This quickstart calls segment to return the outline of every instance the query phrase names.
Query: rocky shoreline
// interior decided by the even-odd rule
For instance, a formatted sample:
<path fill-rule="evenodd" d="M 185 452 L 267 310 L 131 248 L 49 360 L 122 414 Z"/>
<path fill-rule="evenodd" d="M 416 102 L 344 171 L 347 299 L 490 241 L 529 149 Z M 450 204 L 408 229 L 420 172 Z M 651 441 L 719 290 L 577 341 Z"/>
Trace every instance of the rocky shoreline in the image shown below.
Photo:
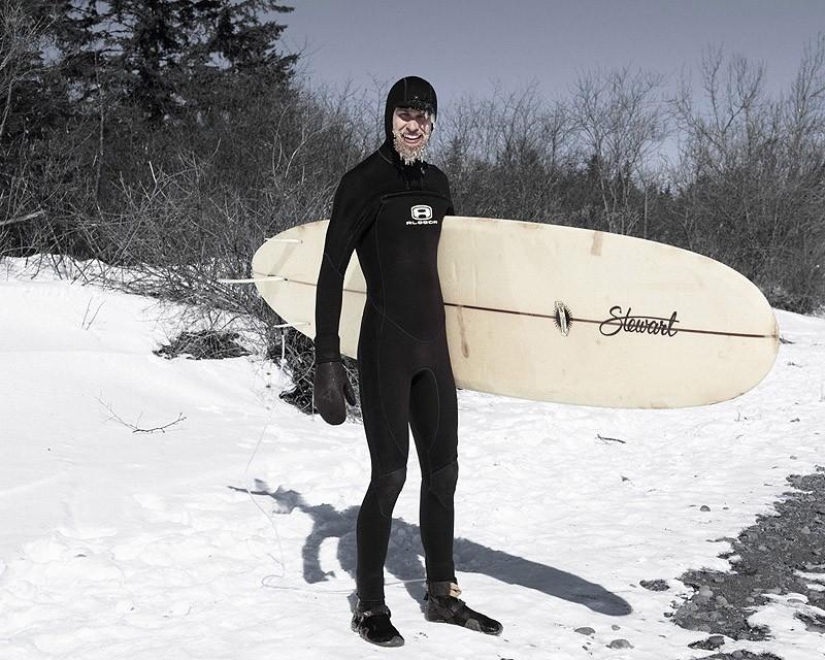
<path fill-rule="evenodd" d="M 696 590 L 686 601 L 674 604 L 674 611 L 667 613 L 677 625 L 687 629 L 708 633 L 708 637 L 691 645 L 694 650 L 719 651 L 714 655 L 694 655 L 707 660 L 782 660 L 771 653 L 754 654 L 744 650 L 727 651 L 724 647 L 732 646 L 731 641 L 759 641 L 771 639 L 770 628 L 751 625 L 748 620 L 756 608 L 768 603 L 772 595 L 788 597 L 818 608 L 825 609 L 825 584 L 803 574 L 825 577 L 825 470 L 821 466 L 814 474 L 788 477 L 792 489 L 775 505 L 776 515 L 759 515 L 755 524 L 742 531 L 736 539 L 728 539 L 732 546 L 731 551 L 722 556 L 731 562 L 732 571 L 691 570 L 679 578 L 684 583 Z M 802 628 L 825 635 L 825 616 L 797 612 L 795 616 Z M 647 589 L 661 589 L 661 581 L 654 580 L 643 584 Z"/>

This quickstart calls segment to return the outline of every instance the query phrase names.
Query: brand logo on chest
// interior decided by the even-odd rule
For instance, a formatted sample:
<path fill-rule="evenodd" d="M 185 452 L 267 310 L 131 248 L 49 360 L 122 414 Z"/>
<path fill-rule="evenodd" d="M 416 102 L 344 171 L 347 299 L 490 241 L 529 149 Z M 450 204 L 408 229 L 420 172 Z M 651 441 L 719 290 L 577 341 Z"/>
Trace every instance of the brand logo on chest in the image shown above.
<path fill-rule="evenodd" d="M 411 220 L 407 220 L 406 224 L 414 226 L 419 225 L 431 225 L 438 224 L 437 220 L 433 219 L 433 210 L 431 206 L 427 205 L 414 205 L 410 210 Z"/>

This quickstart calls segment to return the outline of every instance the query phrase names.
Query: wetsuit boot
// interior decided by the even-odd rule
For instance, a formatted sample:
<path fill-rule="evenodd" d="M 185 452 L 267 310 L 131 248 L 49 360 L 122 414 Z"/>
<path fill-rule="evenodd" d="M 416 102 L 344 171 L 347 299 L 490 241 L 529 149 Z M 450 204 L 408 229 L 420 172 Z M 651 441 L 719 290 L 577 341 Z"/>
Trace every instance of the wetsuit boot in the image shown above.
<path fill-rule="evenodd" d="M 373 644 L 384 647 L 395 647 L 404 645 L 404 639 L 390 621 L 391 612 L 383 602 L 370 603 L 366 605 L 359 600 L 356 606 L 351 623 L 352 630 L 358 633 L 365 640 Z"/>
<path fill-rule="evenodd" d="M 490 635 L 499 635 L 503 629 L 502 624 L 470 608 L 458 597 L 461 592 L 456 584 L 449 582 L 428 582 L 426 598 L 425 618 L 429 621 L 448 623 Z"/>

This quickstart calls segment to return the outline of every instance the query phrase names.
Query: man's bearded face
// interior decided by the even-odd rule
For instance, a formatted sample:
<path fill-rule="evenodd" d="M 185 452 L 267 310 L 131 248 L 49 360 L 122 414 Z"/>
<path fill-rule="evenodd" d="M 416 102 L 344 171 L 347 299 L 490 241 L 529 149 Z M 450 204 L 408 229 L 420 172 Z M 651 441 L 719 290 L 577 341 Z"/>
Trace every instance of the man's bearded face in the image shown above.
<path fill-rule="evenodd" d="M 410 108 L 395 108 L 393 115 L 393 139 L 394 147 L 405 164 L 411 164 L 418 160 L 423 160 L 423 154 L 430 137 L 433 125 L 430 114 L 424 111 Z"/>

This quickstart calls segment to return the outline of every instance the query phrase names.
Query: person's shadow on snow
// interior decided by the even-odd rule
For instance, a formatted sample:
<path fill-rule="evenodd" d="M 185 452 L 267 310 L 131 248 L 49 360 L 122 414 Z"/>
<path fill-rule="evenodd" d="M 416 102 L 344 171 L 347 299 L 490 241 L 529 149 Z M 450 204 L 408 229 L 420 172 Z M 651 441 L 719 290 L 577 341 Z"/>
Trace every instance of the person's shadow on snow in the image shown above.
<path fill-rule="evenodd" d="M 592 583 L 570 573 L 487 547 L 457 536 L 454 543 L 454 555 L 459 571 L 484 574 L 506 583 L 524 587 L 585 606 L 596 612 L 612 616 L 625 616 L 633 611 L 627 601 L 597 584 Z M 327 580 L 330 575 L 322 570 L 319 556 L 322 543 L 329 538 L 339 538 L 338 559 L 342 568 L 354 578 L 356 569 L 356 552 L 355 529 L 359 506 L 340 511 L 328 504 L 309 506 L 298 492 L 278 488 L 274 493 L 262 482 L 256 480 L 256 491 L 229 487 L 233 490 L 271 498 L 277 503 L 276 513 L 289 514 L 296 508 L 313 519 L 314 525 L 302 549 L 304 577 L 309 584 Z M 419 527 L 394 517 L 386 568 L 387 572 L 404 584 L 410 596 L 424 607 L 425 577 Z M 354 607 L 354 595 L 349 598 Z"/>

